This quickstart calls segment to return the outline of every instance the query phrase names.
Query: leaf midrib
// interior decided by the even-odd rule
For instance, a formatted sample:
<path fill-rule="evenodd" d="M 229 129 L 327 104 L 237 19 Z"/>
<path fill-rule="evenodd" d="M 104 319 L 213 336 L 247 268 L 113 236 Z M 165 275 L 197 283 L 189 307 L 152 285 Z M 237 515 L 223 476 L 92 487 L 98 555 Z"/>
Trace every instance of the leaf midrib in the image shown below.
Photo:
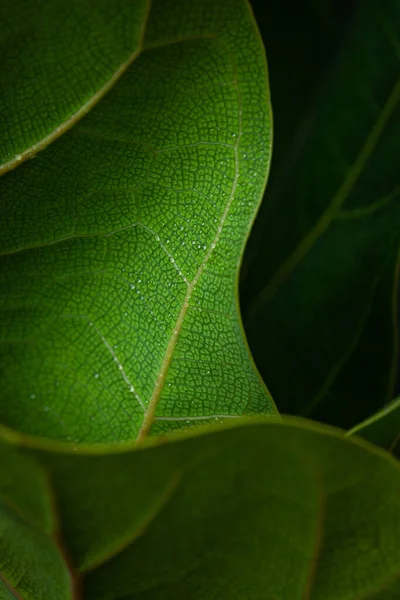
<path fill-rule="evenodd" d="M 24 600 L 17 592 L 15 588 L 11 585 L 7 578 L 4 575 L 0 569 L 0 579 L 4 584 L 5 586 L 16 600 Z"/>
<path fill-rule="evenodd" d="M 143 43 L 152 3 L 152 0 L 146 0 L 145 10 L 140 32 L 138 45 L 136 49 L 125 62 L 122 63 L 106 83 L 89 98 L 89 100 L 85 103 L 63 123 L 55 128 L 52 132 L 22 152 L 17 154 L 10 160 L 0 165 L 0 176 L 1 176 L 14 169 L 27 160 L 32 158 L 39 152 L 43 150 L 49 145 L 69 130 L 88 113 L 92 110 L 95 105 L 106 95 L 120 78 L 143 51 Z"/>
<path fill-rule="evenodd" d="M 235 175 L 230 194 L 223 213 L 219 222 L 216 233 L 193 279 L 189 284 L 176 322 L 174 326 L 172 335 L 168 344 L 162 364 L 150 399 L 137 437 L 137 442 L 143 440 L 149 432 L 153 423 L 158 403 L 162 393 L 176 345 L 179 338 L 192 295 L 200 278 L 203 273 L 212 254 L 219 240 L 237 190 L 239 175 L 239 145 L 242 134 L 241 101 L 237 80 L 237 76 L 235 71 L 233 82 L 237 96 L 238 108 L 238 132 L 235 145 L 233 145 L 235 165 Z"/>

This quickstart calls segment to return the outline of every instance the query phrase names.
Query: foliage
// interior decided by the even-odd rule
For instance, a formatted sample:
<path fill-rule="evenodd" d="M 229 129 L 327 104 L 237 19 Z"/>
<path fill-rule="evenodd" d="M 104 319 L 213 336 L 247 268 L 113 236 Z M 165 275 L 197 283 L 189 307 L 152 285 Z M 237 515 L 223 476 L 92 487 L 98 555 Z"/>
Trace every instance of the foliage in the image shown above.
<path fill-rule="evenodd" d="M 340 2 L 307 0 L 301 7 L 293 0 L 280 3 L 253 1 L 256 21 L 246 0 L 134 0 L 15 1 L 0 5 L 0 273 L 2 333 L 0 343 L 0 600 L 307 600 L 397 600 L 400 596 L 400 534 L 399 399 L 389 404 L 396 390 L 397 366 L 398 197 L 400 188 L 397 147 L 400 140 L 398 0 Z M 244 256 L 243 251 L 265 189 L 272 149 L 272 112 L 263 40 L 269 61 L 275 142 L 270 180 Z M 242 325 L 237 295 L 241 260 L 241 306 L 255 366 Z"/>

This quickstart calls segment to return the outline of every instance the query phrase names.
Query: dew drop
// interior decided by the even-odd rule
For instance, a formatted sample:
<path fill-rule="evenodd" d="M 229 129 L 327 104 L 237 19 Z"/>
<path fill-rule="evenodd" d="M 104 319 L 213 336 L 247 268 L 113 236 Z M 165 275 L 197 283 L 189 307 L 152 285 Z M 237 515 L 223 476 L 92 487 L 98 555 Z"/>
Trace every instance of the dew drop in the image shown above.
<path fill-rule="evenodd" d="M 30 398 L 33 399 L 37 398 L 36 397 L 36 395 L 34 394 L 30 394 Z"/>
<path fill-rule="evenodd" d="M 95 373 L 94 376 L 96 379 L 99 378 L 99 373 Z"/>
<path fill-rule="evenodd" d="M 18 162 L 19 161 L 22 159 L 22 155 L 21 154 L 17 154 L 16 156 L 15 154 L 15 158 Z"/>

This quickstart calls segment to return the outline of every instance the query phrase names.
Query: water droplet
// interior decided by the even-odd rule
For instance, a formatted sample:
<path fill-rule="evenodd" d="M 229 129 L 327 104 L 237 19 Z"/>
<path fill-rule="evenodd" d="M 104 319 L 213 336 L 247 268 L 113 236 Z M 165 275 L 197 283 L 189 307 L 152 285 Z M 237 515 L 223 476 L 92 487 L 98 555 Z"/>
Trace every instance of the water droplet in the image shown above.
<path fill-rule="evenodd" d="M 33 399 L 37 398 L 36 397 L 36 395 L 34 394 L 30 394 L 30 398 Z"/>
<path fill-rule="evenodd" d="M 94 376 L 96 379 L 99 378 L 99 373 L 95 373 Z"/>
<path fill-rule="evenodd" d="M 135 289 L 135 285 L 134 284 L 130 284 L 130 288 L 133 289 Z"/>
<path fill-rule="evenodd" d="M 22 159 L 22 155 L 21 154 L 17 154 L 16 156 L 15 154 L 15 158 L 18 162 L 19 161 Z"/>

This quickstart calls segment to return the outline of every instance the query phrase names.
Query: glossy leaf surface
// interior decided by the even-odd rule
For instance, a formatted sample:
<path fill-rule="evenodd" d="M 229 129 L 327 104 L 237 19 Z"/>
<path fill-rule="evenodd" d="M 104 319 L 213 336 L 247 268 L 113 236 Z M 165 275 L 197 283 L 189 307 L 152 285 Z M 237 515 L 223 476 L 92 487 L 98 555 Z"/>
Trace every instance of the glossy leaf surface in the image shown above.
<path fill-rule="evenodd" d="M 29 433 L 79 441 L 121 441 L 192 424 L 253 412 L 275 412 L 275 408 L 250 358 L 238 315 L 236 279 L 244 243 L 262 193 L 270 155 L 270 117 L 265 56 L 249 7 L 240 0 L 230 3 L 199 0 L 192 2 L 155 0 L 141 26 L 143 39 L 139 55 L 108 94 L 78 124 L 42 152 L 1 178 L 1 286 L 3 297 L 0 320 L 5 324 L 1 342 L 2 393 L 0 416 L 2 423 Z"/>
<path fill-rule="evenodd" d="M 229 598 L 233 600 L 305 600 L 395 599 L 400 577 L 400 465 L 388 455 L 356 439 L 347 438 L 339 432 L 300 421 L 281 423 L 265 420 L 218 431 L 206 431 L 195 437 L 180 434 L 172 442 L 135 449 L 81 448 L 58 450 L 54 444 L 41 451 L 31 450 L 51 481 L 66 546 L 83 578 L 83 600 L 180 599 Z"/>
<path fill-rule="evenodd" d="M 391 398 L 397 363 L 397 285 L 400 209 L 399 198 L 400 81 L 399 35 L 400 5 L 396 0 L 361 2 L 352 29 L 319 103 L 308 139 L 299 152 L 297 162 L 280 181 L 281 189 L 268 209 L 269 215 L 258 257 L 249 276 L 260 282 L 258 294 L 249 308 L 245 320 L 256 361 L 281 411 L 307 415 L 319 420 L 350 427 L 380 408 Z"/>

